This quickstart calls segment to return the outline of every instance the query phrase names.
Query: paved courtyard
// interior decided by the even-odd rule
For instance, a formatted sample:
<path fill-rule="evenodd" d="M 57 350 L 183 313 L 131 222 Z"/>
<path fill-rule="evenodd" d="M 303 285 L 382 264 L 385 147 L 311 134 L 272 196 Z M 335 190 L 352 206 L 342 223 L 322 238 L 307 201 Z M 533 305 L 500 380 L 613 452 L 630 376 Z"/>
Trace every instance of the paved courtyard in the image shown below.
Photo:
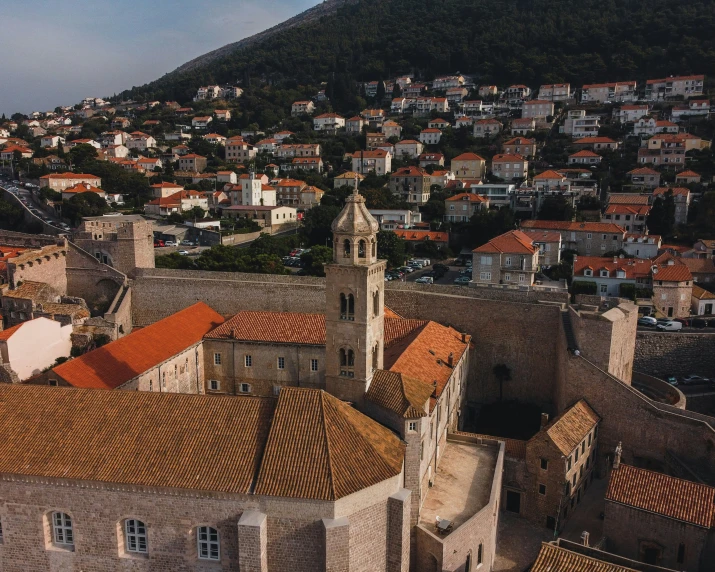
<path fill-rule="evenodd" d="M 493 572 L 522 572 L 533 563 L 540 549 L 542 542 L 554 540 L 553 533 L 544 527 L 539 527 L 511 513 L 502 511 L 499 516 L 499 525 L 497 541 L 497 553 Z"/>

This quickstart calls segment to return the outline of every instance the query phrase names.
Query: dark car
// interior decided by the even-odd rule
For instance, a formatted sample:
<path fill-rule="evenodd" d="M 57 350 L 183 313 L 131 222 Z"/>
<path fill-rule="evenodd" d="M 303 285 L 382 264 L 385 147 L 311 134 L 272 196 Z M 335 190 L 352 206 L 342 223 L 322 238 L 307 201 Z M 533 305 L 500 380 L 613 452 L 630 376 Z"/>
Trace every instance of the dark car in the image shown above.
<path fill-rule="evenodd" d="M 707 323 L 704 319 L 697 318 L 692 320 L 692 327 L 697 328 L 702 328 L 706 327 Z"/>
<path fill-rule="evenodd" d="M 445 273 L 449 271 L 449 267 L 443 264 L 439 263 L 433 265 L 433 269 L 436 271 L 441 271 Z"/>

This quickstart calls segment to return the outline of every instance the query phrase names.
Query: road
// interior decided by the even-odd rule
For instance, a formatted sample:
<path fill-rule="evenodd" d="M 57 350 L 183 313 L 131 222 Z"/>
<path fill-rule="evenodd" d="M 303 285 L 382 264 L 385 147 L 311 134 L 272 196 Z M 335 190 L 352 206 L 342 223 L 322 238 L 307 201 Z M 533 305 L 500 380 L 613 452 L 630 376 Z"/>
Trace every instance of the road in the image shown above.
<path fill-rule="evenodd" d="M 48 215 L 40 206 L 37 202 L 33 193 L 22 185 L 13 183 L 8 177 L 4 175 L 0 177 L 0 188 L 14 195 L 19 199 L 18 204 L 28 211 L 38 222 L 44 222 L 55 228 L 60 232 L 69 232 L 60 226 L 61 221 L 59 218 Z"/>
<path fill-rule="evenodd" d="M 670 332 L 664 332 L 670 334 L 687 333 L 710 334 L 715 335 L 715 328 L 711 327 L 702 328 L 684 327 L 682 330 Z M 657 327 L 637 325 L 637 332 L 653 332 L 662 333 L 655 328 Z"/>

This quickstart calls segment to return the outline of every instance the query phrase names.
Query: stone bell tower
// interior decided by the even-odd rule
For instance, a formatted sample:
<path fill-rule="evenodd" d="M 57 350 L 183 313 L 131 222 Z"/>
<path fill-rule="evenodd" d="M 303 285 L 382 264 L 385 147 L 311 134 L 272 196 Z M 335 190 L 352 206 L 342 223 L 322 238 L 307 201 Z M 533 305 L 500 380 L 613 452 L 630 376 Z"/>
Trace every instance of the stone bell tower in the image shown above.
<path fill-rule="evenodd" d="M 364 198 L 356 190 L 347 197 L 345 206 L 337 218 L 332 222 L 333 242 L 333 263 L 325 265 L 326 279 L 326 391 L 343 400 L 353 402 L 359 407 L 372 379 L 374 370 L 383 368 L 384 332 L 384 273 L 387 262 L 377 259 L 377 232 L 380 226 L 367 209 Z"/>

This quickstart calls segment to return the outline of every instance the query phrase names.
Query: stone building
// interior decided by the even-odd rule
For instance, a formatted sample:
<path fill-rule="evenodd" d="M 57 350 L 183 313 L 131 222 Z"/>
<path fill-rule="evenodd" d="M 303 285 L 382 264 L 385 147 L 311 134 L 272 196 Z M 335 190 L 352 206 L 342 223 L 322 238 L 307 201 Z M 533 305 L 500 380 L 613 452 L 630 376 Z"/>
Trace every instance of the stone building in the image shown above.
<path fill-rule="evenodd" d="M 647 563 L 689 572 L 704 572 L 711 570 L 715 557 L 715 488 L 704 484 L 681 479 L 621 463 L 618 450 L 614 460 L 607 492 L 604 525 L 604 533 L 607 537 L 609 550 L 625 557 Z"/>
<path fill-rule="evenodd" d="M 532 220 L 524 220 L 521 224 L 521 229 L 555 230 L 561 232 L 562 248 L 576 251 L 577 255 L 588 256 L 598 256 L 604 253 L 617 251 L 621 249 L 626 238 L 626 231 L 619 225 L 612 223 L 578 222 L 564 221 Z"/>
<path fill-rule="evenodd" d="M 85 217 L 73 238 L 73 242 L 79 247 L 93 255 L 101 262 L 116 269 L 125 274 L 129 273 L 135 268 L 154 268 L 153 236 L 152 223 L 139 215 L 114 215 L 112 216 Z"/>
<path fill-rule="evenodd" d="M 657 310 L 667 317 L 684 318 L 690 316 L 690 309 L 693 281 L 693 277 L 687 266 L 683 264 L 676 264 L 672 259 L 665 265 L 654 266 L 652 274 L 653 292 L 653 303 Z"/>
<path fill-rule="evenodd" d="M 478 285 L 500 285 L 531 286 L 534 282 L 534 277 L 539 265 L 539 247 L 535 245 L 531 237 L 520 231 L 510 231 L 491 240 L 473 251 L 473 262 L 472 281 Z"/>

